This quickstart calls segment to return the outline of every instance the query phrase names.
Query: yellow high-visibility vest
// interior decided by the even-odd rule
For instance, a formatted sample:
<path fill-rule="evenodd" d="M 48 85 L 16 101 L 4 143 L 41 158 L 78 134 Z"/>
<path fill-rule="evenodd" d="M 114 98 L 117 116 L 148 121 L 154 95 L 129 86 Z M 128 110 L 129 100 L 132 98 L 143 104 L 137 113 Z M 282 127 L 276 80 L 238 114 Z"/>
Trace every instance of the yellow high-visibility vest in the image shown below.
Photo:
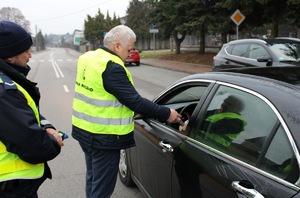
<path fill-rule="evenodd" d="M 36 164 L 31 164 L 24 161 L 19 158 L 19 156 L 13 153 L 7 151 L 6 147 L 0 140 L 0 182 L 16 179 L 34 179 L 42 177 L 42 176 L 44 172 L 44 163 Z M 40 118 L 38 109 L 34 101 L 27 91 L 15 82 L 11 81 L 6 75 L 5 78 L 10 80 L 10 82 L 5 82 L 7 81 L 3 79 L 4 74 L 0 73 L 0 85 L 2 84 L 9 83 L 13 83 L 13 86 L 16 86 L 17 89 L 22 92 L 27 100 L 27 102 L 30 107 L 33 111 L 37 120 L 37 122 L 40 126 Z M 9 131 L 6 132 L 9 133 Z"/>
<path fill-rule="evenodd" d="M 200 131 L 201 133 L 205 135 L 205 137 L 218 143 L 226 147 L 228 147 L 231 143 L 240 133 L 233 134 L 229 132 L 226 134 L 217 134 L 211 133 L 204 131 Z M 223 119 L 237 119 L 241 121 L 242 121 L 243 125 L 243 130 L 242 128 L 241 133 L 244 129 L 244 125 L 245 127 L 247 124 L 247 122 L 243 119 L 241 115 L 231 112 L 222 112 L 224 113 L 220 113 L 213 115 L 210 116 L 205 120 L 211 123 L 213 123 Z"/>
<path fill-rule="evenodd" d="M 124 69 L 130 82 L 133 84 L 132 76 L 125 66 L 123 61 L 117 56 L 102 49 L 98 49 L 96 50 L 87 52 L 79 57 L 78 64 L 74 98 L 73 103 L 73 107 L 72 124 L 77 127 L 91 133 L 100 134 L 105 134 L 124 135 L 133 131 L 134 125 L 133 118 L 134 112 L 118 101 L 116 97 L 105 90 L 103 83 L 102 75 L 110 61 L 121 65 Z"/>

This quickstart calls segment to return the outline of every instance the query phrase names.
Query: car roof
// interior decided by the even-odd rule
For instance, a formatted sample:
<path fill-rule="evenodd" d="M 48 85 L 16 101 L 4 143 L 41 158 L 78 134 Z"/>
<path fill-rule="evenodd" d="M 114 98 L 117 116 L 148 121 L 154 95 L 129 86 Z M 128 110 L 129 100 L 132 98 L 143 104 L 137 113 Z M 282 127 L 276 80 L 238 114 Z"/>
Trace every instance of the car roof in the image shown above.
<path fill-rule="evenodd" d="M 287 37 L 277 37 L 274 39 L 272 40 L 277 40 L 288 41 L 300 43 L 300 39 L 299 38 Z"/>
<path fill-rule="evenodd" d="M 234 40 L 227 43 L 227 44 L 248 43 L 259 43 L 263 44 L 274 43 L 300 43 L 300 39 L 296 38 L 284 37 L 276 37 L 278 38 L 262 39 L 252 39 L 254 38 L 248 39 L 244 39 Z"/>
<path fill-rule="evenodd" d="M 245 43 L 251 43 L 249 42 L 254 43 L 261 43 L 265 44 L 268 43 L 264 40 L 260 39 L 241 39 L 237 40 L 234 40 L 224 44 L 230 44 Z"/>
<path fill-rule="evenodd" d="M 206 75 L 205 76 L 201 75 L 198 77 L 204 77 L 209 74 L 209 77 L 213 80 L 217 80 L 226 79 L 226 77 L 230 76 L 236 76 L 234 77 L 240 76 L 240 78 L 249 78 L 254 79 L 252 78 L 258 79 L 262 78 L 265 81 L 272 81 L 275 83 L 280 84 L 284 84 L 285 86 L 300 90 L 300 69 L 299 67 L 289 66 L 277 66 L 275 67 L 250 67 L 232 68 L 220 70 L 220 71 L 205 73 Z M 230 78 L 229 82 L 231 79 L 231 77 Z"/>

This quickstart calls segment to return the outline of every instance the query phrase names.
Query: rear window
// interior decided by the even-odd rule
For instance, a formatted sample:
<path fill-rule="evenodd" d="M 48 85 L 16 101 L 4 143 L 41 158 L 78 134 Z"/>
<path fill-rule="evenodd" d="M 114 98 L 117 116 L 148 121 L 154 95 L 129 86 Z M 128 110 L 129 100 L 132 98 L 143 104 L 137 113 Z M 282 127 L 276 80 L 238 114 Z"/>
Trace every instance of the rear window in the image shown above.
<path fill-rule="evenodd" d="M 231 55 L 242 57 L 247 57 L 247 52 L 248 44 L 242 44 L 238 45 L 235 45 L 231 46 L 231 48 L 230 53 L 228 50 L 227 52 Z"/>

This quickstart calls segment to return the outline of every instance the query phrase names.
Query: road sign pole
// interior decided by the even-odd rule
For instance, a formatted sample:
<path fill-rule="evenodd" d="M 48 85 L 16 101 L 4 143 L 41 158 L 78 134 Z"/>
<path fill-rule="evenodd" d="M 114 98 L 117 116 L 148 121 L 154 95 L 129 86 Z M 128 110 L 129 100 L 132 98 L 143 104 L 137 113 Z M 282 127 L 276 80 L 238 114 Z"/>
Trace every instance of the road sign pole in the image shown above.
<path fill-rule="evenodd" d="M 236 39 L 238 40 L 238 26 L 242 23 L 245 18 L 245 16 L 237 9 L 231 17 L 230 17 L 236 25 L 236 37 L 237 37 Z"/>
<path fill-rule="evenodd" d="M 155 34 L 154 32 L 153 36 L 154 34 L 154 53 L 156 49 L 156 47 Z"/>

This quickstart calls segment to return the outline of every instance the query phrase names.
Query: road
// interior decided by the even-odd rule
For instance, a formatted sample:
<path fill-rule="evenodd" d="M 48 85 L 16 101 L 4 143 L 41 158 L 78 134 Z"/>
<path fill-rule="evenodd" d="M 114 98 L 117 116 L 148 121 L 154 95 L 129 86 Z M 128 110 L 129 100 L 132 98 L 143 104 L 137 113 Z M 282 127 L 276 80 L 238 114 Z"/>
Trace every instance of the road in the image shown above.
<path fill-rule="evenodd" d="M 42 198 L 85 198 L 84 188 L 85 184 L 85 166 L 83 153 L 77 142 L 71 136 L 71 125 L 72 103 L 76 73 L 77 63 L 77 57 L 71 54 L 67 53 L 65 49 L 57 48 L 53 48 L 42 52 L 34 53 L 29 64 L 32 68 L 28 76 L 29 79 L 38 83 L 42 96 L 40 106 L 41 113 L 59 130 L 66 132 L 69 136 L 69 139 L 65 140 L 65 144 L 60 155 L 49 163 L 53 176 L 53 180 L 47 180 L 41 187 L 38 195 Z M 133 76 L 136 88 L 141 95 L 146 98 L 151 99 L 165 88 L 169 86 L 175 81 L 189 74 L 165 70 L 158 68 L 142 65 L 138 67 L 128 67 Z M 129 188 L 123 185 L 118 179 L 116 187 L 114 192 L 111 198 L 136 198 L 143 196 L 137 187 Z"/>

